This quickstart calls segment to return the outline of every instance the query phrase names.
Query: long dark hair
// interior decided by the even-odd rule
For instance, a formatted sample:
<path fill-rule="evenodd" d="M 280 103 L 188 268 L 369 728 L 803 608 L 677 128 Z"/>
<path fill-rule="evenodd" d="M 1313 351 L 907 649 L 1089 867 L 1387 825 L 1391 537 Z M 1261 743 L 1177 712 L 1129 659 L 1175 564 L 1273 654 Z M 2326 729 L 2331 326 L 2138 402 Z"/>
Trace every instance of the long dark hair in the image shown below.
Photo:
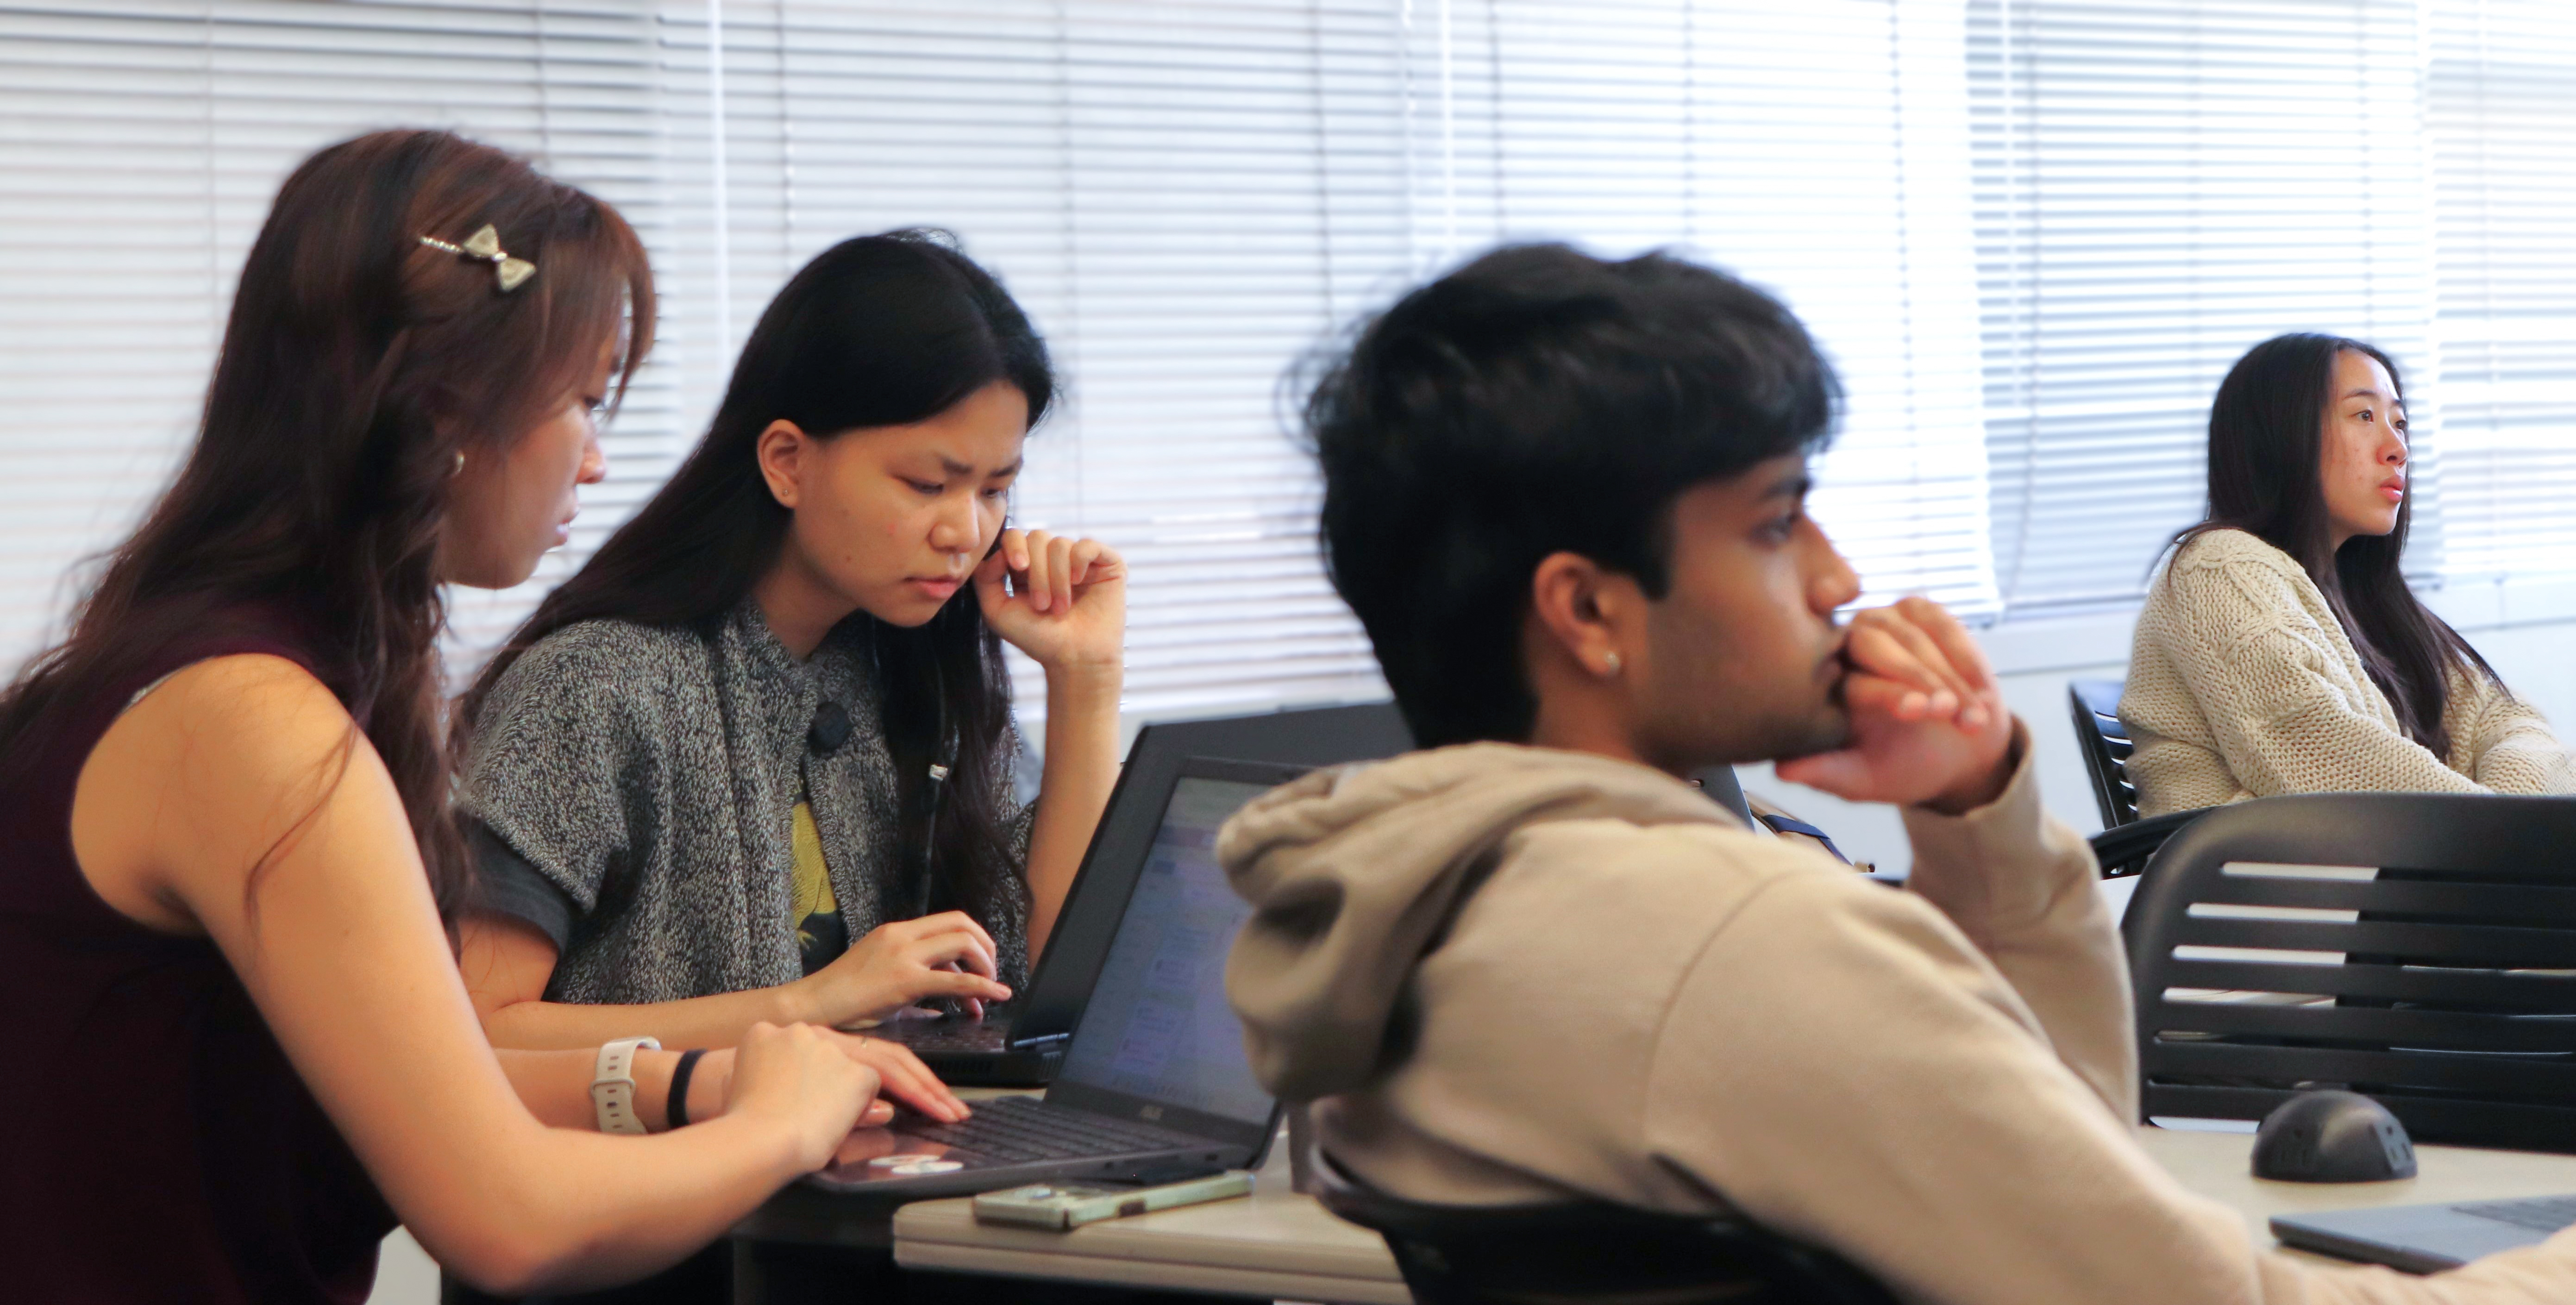
<path fill-rule="evenodd" d="M 644 248 L 612 208 L 505 153 L 440 131 L 386 131 L 327 147 L 293 171 L 246 259 L 194 444 L 175 480 L 133 535 L 107 555 L 63 642 L 38 656 L 0 698 L 0 782 L 15 782 L 69 712 L 132 675 L 177 640 L 214 625 L 283 617 L 309 642 L 317 674 L 347 708 L 389 771 L 409 815 L 442 916 L 453 922 L 471 871 L 449 804 L 451 767 L 443 719 L 444 679 L 436 642 L 445 618 L 434 560 L 459 452 L 504 449 L 582 386 L 603 345 L 632 330 L 618 389 L 650 345 L 655 303 Z M 485 223 L 538 272 L 510 294 L 497 290 L 494 265 L 423 247 L 422 234 L 460 243 Z"/>
<path fill-rule="evenodd" d="M 755 448 L 762 432 L 781 418 L 818 437 L 927 420 L 996 380 L 1022 391 L 1033 428 L 1053 401 L 1055 382 L 1044 342 L 1000 284 L 935 231 L 898 231 L 844 241 L 821 254 L 789 280 L 752 331 L 707 435 L 665 486 L 574 575 L 551 593 L 493 657 L 462 704 L 468 722 L 516 658 L 551 633 L 580 622 L 610 617 L 647 625 L 713 627 L 740 604 L 779 556 L 791 519 L 759 474 Z M 906 897 L 996 920 L 1011 872 L 1009 851 L 991 781 L 1006 761 L 1011 692 L 999 644 L 968 585 L 918 629 L 897 628 L 858 611 L 832 633 L 841 638 L 855 624 L 875 647 L 886 736 L 898 776 L 900 866 L 938 866 L 936 884 L 906 884 Z M 954 778 L 935 799 L 929 770 L 934 763 L 951 767 Z"/>
<path fill-rule="evenodd" d="M 2453 629 L 2423 605 L 2405 581 L 2400 565 L 2411 522 L 2411 497 L 2401 501 L 2394 529 L 2387 536 L 2355 535 L 2335 549 L 2322 481 L 2323 432 L 2338 354 L 2356 352 L 2383 365 L 2403 402 L 2401 371 L 2384 352 L 2364 342 L 2325 334 L 2299 333 L 2279 336 L 2255 346 L 2234 365 L 2216 393 L 2209 420 L 2207 519 L 2175 537 L 2183 545 L 2212 530 L 2231 528 L 2253 534 L 2295 559 L 2320 590 L 2407 735 L 2439 756 L 2448 756 L 2451 741 L 2444 718 L 2450 672 L 2495 676 L 2485 660 Z"/>

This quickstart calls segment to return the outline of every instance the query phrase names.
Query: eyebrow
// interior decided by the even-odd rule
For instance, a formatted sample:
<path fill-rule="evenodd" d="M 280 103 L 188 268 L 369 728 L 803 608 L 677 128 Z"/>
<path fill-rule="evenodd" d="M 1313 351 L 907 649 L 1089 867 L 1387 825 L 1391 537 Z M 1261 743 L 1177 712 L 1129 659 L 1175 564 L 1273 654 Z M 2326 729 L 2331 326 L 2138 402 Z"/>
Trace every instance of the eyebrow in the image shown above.
<path fill-rule="evenodd" d="M 962 476 L 974 474 L 975 469 L 971 464 L 960 462 L 943 454 L 937 456 L 946 474 Z M 989 473 L 988 478 L 996 479 L 1016 475 L 1025 463 L 1022 457 Z"/>
<path fill-rule="evenodd" d="M 2352 390 L 2343 396 L 2347 400 L 2355 398 L 2384 399 L 2393 406 L 2403 408 L 2405 404 L 2403 398 L 2388 398 L 2374 388 L 2363 387 Z"/>
<path fill-rule="evenodd" d="M 1814 483 L 1811 471 L 1802 467 L 1783 476 L 1760 494 L 1757 501 L 1767 501 L 1779 498 L 1803 498 L 1811 491 Z"/>

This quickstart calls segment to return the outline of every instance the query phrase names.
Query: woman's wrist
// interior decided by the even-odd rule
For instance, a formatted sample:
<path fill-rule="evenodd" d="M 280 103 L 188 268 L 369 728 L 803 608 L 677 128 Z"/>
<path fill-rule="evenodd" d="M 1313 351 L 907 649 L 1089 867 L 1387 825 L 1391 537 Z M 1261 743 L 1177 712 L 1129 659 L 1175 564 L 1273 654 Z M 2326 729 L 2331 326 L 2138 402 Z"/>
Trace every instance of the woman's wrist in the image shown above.
<path fill-rule="evenodd" d="M 685 1117 L 694 1125 L 722 1116 L 728 1101 L 735 1053 L 730 1048 L 706 1052 L 697 1063 L 690 1077 L 684 1101 Z"/>
<path fill-rule="evenodd" d="M 768 1010 L 759 1014 L 755 1022 L 765 1022 L 783 1026 L 800 1023 L 830 1024 L 822 1009 L 823 989 L 820 985 L 827 970 L 817 972 L 763 991 L 769 995 Z"/>
<path fill-rule="evenodd" d="M 629 1071 L 634 1081 L 634 1113 L 644 1124 L 648 1133 L 666 1132 L 669 1092 L 679 1059 L 677 1051 L 640 1049 L 635 1052 Z"/>
<path fill-rule="evenodd" d="M 1114 656 L 1098 661 L 1082 660 L 1060 661 L 1042 665 L 1050 708 L 1087 706 L 1092 700 L 1105 700 L 1113 709 L 1123 686 L 1123 660 Z M 1059 699 L 1072 699 L 1059 704 Z"/>

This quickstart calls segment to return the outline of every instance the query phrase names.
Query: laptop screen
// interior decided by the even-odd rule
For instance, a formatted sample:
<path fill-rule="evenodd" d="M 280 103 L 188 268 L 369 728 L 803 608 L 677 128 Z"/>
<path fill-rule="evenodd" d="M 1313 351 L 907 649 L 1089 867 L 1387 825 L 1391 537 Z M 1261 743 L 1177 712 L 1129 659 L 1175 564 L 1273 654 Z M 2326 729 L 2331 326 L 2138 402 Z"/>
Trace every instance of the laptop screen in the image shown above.
<path fill-rule="evenodd" d="M 1252 908 L 1233 892 L 1214 856 L 1218 827 L 1269 785 L 1185 774 L 1179 778 L 1057 1079 L 1258 1125 L 1270 1119 L 1274 1099 L 1251 1075 L 1240 1025 L 1223 992 L 1223 968 L 1231 943 Z"/>

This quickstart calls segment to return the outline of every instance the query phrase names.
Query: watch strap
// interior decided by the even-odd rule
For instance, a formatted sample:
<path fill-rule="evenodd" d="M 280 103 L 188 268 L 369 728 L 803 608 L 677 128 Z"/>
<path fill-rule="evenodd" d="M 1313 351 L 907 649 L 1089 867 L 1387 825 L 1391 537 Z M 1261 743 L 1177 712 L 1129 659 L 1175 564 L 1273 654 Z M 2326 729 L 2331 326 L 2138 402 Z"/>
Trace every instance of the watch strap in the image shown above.
<path fill-rule="evenodd" d="M 632 1071 L 635 1052 L 640 1048 L 660 1049 L 658 1039 L 651 1037 L 635 1037 L 613 1040 L 603 1045 L 598 1052 L 590 1087 L 599 1129 L 602 1133 L 640 1135 L 649 1131 L 635 1107 L 636 1086 Z"/>

